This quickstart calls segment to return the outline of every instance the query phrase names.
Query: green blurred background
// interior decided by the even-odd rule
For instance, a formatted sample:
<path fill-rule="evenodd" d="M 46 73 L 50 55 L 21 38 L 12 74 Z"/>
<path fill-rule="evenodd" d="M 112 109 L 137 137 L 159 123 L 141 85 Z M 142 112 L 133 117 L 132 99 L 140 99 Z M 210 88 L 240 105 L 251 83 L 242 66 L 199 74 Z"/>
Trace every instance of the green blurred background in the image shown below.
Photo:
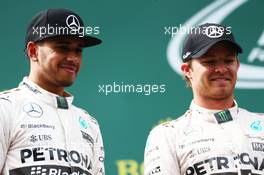
<path fill-rule="evenodd" d="M 73 86 L 68 89 L 75 97 L 75 104 L 84 108 L 99 121 L 103 135 L 106 154 L 105 166 L 107 175 L 143 175 L 143 166 L 142 166 L 145 142 L 148 134 L 152 127 L 161 122 L 178 117 L 186 111 L 192 98 L 191 90 L 185 87 L 185 82 L 168 60 L 179 60 L 177 49 L 168 45 L 174 39 L 166 32 L 165 28 L 180 26 L 185 24 L 205 10 L 215 5 L 215 10 L 209 10 L 206 15 L 190 24 L 196 24 L 205 20 L 213 22 L 220 22 L 231 27 L 238 41 L 244 49 L 244 53 L 240 57 L 242 65 L 252 65 L 252 69 L 242 70 L 241 75 L 246 73 L 247 77 L 239 76 L 244 81 L 244 85 L 236 88 L 236 99 L 239 105 L 250 110 L 259 112 L 263 111 L 263 104 L 262 100 L 264 96 L 263 90 L 264 86 L 264 35 L 261 39 L 264 30 L 263 14 L 264 0 L 222 0 L 218 1 L 206 0 L 201 1 L 191 0 L 145 0 L 123 1 L 119 0 L 105 1 L 95 1 L 87 0 L 77 1 L 63 0 L 59 1 L 43 0 L 24 0 L 16 1 L 12 0 L 6 1 L 1 0 L 0 21 L 1 19 L 0 35 L 1 61 L 0 90 L 16 87 L 23 77 L 28 74 L 29 66 L 23 51 L 26 25 L 30 21 L 31 17 L 41 10 L 48 8 L 65 8 L 75 11 L 83 18 L 86 26 L 99 27 L 100 32 L 97 36 L 103 40 L 103 44 L 98 46 L 85 49 L 82 69 L 77 80 Z M 115 83 L 121 85 L 127 84 L 136 86 L 153 85 L 163 86 L 166 91 L 149 93 L 123 92 L 106 94 L 99 90 L 101 86 Z M 182 42 L 175 42 L 172 46 L 181 47 Z M 169 56 L 168 51 L 176 52 L 173 56 Z M 222 15 L 223 19 L 216 19 Z M 217 14 L 218 9 L 223 9 Z M 248 59 L 253 57 L 253 62 Z M 254 72 L 255 68 L 260 71 Z"/>

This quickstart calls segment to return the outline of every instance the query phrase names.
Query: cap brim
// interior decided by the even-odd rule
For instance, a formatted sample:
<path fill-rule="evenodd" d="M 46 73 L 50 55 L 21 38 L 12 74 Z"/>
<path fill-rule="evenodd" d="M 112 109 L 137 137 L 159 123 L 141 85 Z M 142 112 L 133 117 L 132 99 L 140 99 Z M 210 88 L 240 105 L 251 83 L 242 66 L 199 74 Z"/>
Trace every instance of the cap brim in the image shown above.
<path fill-rule="evenodd" d="M 45 36 L 41 37 L 43 38 L 39 38 L 39 39 L 34 41 L 34 42 L 39 41 L 41 41 L 45 39 L 60 37 L 74 37 L 81 40 L 82 42 L 83 40 L 83 47 L 89 47 L 101 44 L 102 42 L 103 41 L 99 39 L 91 36 L 87 36 L 87 35 L 81 37 L 78 35 L 49 35 Z"/>
<path fill-rule="evenodd" d="M 85 37 L 80 37 L 78 38 L 83 39 L 84 43 L 84 47 L 89 47 L 101 44 L 102 42 L 103 41 L 99 39 L 94 37 L 88 36 L 83 36 Z"/>
<path fill-rule="evenodd" d="M 196 58 L 200 57 L 206 53 L 212 46 L 219 42 L 224 41 L 230 42 L 235 48 L 236 49 L 238 53 L 242 53 L 243 52 L 241 46 L 236 43 L 232 41 L 225 39 L 220 39 L 222 40 L 217 40 L 211 43 L 205 47 L 200 50 L 200 51 L 196 53 L 191 56 L 192 58 Z"/>

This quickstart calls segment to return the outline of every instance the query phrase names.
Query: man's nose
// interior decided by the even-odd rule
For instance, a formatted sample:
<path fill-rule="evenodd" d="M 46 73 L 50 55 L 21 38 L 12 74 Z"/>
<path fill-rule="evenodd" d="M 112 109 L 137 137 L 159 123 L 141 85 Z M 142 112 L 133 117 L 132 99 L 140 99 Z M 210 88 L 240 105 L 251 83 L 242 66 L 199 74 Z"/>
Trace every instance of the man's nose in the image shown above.
<path fill-rule="evenodd" d="M 222 74 L 227 72 L 227 68 L 225 64 L 226 63 L 220 62 L 216 64 L 215 67 L 215 72 L 220 73 Z"/>
<path fill-rule="evenodd" d="M 81 54 L 77 51 L 74 49 L 73 49 L 67 53 L 67 60 L 70 61 L 76 62 L 81 58 Z"/>

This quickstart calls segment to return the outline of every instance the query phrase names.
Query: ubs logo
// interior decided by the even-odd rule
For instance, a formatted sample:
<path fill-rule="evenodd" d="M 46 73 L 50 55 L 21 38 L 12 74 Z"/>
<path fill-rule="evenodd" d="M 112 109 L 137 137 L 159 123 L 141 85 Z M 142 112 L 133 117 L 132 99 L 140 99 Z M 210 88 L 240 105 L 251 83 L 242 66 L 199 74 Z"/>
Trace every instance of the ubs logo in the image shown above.
<path fill-rule="evenodd" d="M 30 141 L 34 143 L 38 141 L 48 141 L 52 140 L 52 139 L 51 135 L 31 135 L 30 137 Z"/>

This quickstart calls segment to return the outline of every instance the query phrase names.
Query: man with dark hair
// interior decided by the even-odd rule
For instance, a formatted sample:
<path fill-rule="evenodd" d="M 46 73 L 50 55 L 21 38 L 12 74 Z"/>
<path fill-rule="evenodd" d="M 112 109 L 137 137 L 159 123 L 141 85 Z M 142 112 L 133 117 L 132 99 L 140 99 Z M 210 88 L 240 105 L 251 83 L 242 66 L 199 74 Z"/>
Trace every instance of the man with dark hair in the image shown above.
<path fill-rule="evenodd" d="M 264 174 L 264 119 L 261 114 L 253 113 L 239 107 L 234 98 L 234 90 L 237 77 L 237 73 L 240 65 L 238 55 L 242 50 L 235 40 L 230 28 L 222 25 L 210 23 L 207 23 L 196 27 L 202 32 L 188 34 L 183 49 L 181 70 L 193 92 L 193 98 L 189 110 L 182 116 L 175 120 L 159 125 L 152 130 L 149 135 L 145 150 L 145 158 L 144 162 L 145 170 L 145 175 L 222 175 L 227 174 L 256 175 L 260 175 Z"/>
<path fill-rule="evenodd" d="M 104 147 L 98 122 L 85 111 L 77 107 L 72 104 L 73 96 L 65 91 L 65 87 L 72 85 L 76 78 L 79 72 L 82 61 L 82 48 L 100 44 L 102 40 L 83 34 L 84 23 L 81 18 L 75 13 L 71 11 L 63 9 L 49 9 L 40 12 L 32 19 L 28 26 L 25 41 L 25 51 L 30 63 L 30 69 L 29 76 L 24 78 L 19 87 L 0 93 L 0 175 L 59 174 L 71 174 L 104 175 Z"/>

